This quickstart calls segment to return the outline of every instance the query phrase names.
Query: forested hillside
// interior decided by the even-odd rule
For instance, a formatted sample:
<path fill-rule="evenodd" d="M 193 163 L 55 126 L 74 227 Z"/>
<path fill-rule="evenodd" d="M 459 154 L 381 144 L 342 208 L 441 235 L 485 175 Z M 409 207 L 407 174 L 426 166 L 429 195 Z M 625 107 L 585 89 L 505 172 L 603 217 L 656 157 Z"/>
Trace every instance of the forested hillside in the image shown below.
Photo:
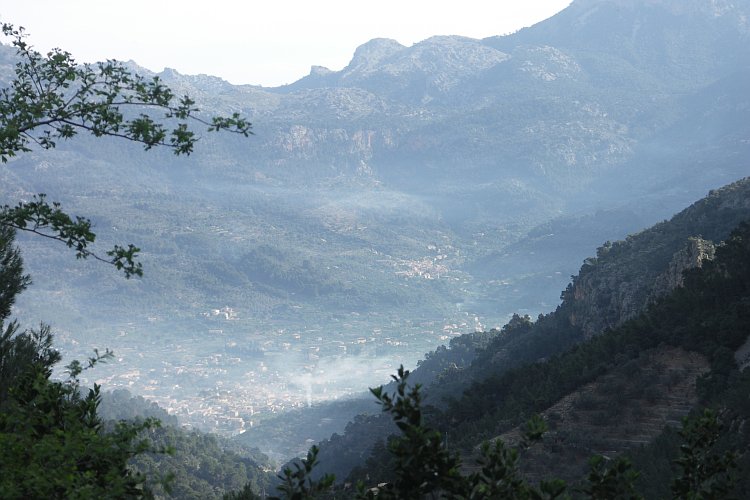
<path fill-rule="evenodd" d="M 120 389 L 103 393 L 98 415 L 108 426 L 120 420 L 137 421 L 149 418 L 159 419 L 161 426 L 143 434 L 149 439 L 152 450 L 163 450 L 168 452 L 144 453 L 130 460 L 130 466 L 149 479 L 145 485 L 159 498 L 222 498 L 225 494 L 248 486 L 255 492 L 267 491 L 274 478 L 274 467 L 267 457 L 256 449 L 249 449 L 218 436 L 181 428 L 175 417 L 170 415 L 156 404 L 138 396 L 132 396 L 127 390 Z"/>
<path fill-rule="evenodd" d="M 617 350 L 631 342 L 610 331 L 643 314 L 650 305 L 682 284 L 682 273 L 702 265 L 712 257 L 714 247 L 729 237 L 731 230 L 744 220 L 750 220 L 750 179 L 746 179 L 710 193 L 669 220 L 620 241 L 606 244 L 598 249 L 596 258 L 587 259 L 562 296 L 564 300 L 555 311 L 534 319 L 517 315 L 501 330 L 487 333 L 489 341 L 461 363 L 455 364 L 456 356 L 451 356 L 450 349 L 431 354 L 425 363 L 429 376 L 421 375 L 422 365 L 415 370 L 414 378 L 426 386 L 425 397 L 427 402 L 447 412 L 442 418 L 452 423 L 445 428 L 453 445 L 470 447 L 505 431 L 532 414 L 546 409 L 568 393 L 606 373 L 605 366 L 615 367 L 649 353 L 641 352 L 667 341 L 656 337 L 631 345 L 624 353 Z M 354 464 L 363 460 L 378 441 L 394 430 L 385 416 L 374 415 L 351 422 L 343 436 L 336 436 L 321 444 L 320 459 L 322 466 L 342 477 L 346 476 Z M 589 358 L 577 359 L 560 372 L 548 372 L 548 364 L 529 364 L 557 358 L 562 352 L 580 345 L 587 339 L 591 339 L 590 351 L 573 351 Z M 565 384 L 558 391 L 542 396 L 546 384 L 530 381 L 536 377 Z M 646 384 L 634 384 L 639 394 L 650 393 L 654 399 L 662 397 Z M 522 391 L 524 404 L 512 403 L 505 391 Z M 637 369 L 640 363 L 645 367 L 648 363 L 643 360 L 632 363 L 626 371 Z M 691 253 L 699 241 L 707 252 Z M 615 347 L 596 347 L 600 342 L 615 342 Z M 597 406 L 618 408 L 608 401 Z M 566 378 L 566 369 L 579 378 Z M 442 372 L 435 372 L 435 364 L 444 368 Z M 617 362 L 607 360 L 607 356 L 619 358 Z M 606 330 L 608 337 L 599 337 Z M 657 369 L 649 365 L 647 371 Z M 656 384 L 659 377 L 651 377 Z"/>
<path fill-rule="evenodd" d="M 636 483 L 647 498 L 673 493 L 679 498 L 680 482 L 671 482 L 679 465 L 687 471 L 689 460 L 707 460 L 704 472 L 699 473 L 689 488 L 704 488 L 742 499 L 750 493 L 747 471 L 750 466 L 750 439 L 743 423 L 750 417 L 747 393 L 748 373 L 735 359 L 735 353 L 748 342 L 750 327 L 750 223 L 743 221 L 717 249 L 715 258 L 684 272 L 684 284 L 656 301 L 637 316 L 547 360 L 531 363 L 476 382 L 443 411 L 425 411 L 426 424 L 435 426 L 445 438 L 442 446 L 461 454 L 467 471 L 480 469 L 471 465 L 481 442 L 496 436 L 510 444 L 519 443 L 522 432 L 512 428 L 539 412 L 551 427 L 542 444 L 534 446 L 522 456 L 524 473 L 535 479 L 560 477 L 573 484 L 585 479 L 591 455 L 607 455 L 607 461 L 627 453 L 647 471 Z M 398 486 L 405 469 L 421 466 L 403 460 L 398 451 L 416 438 L 400 425 L 405 434 L 401 440 L 390 438 L 387 445 L 380 444 L 363 466 L 355 470 L 350 479 Z M 716 437 L 682 434 L 688 443 L 681 448 L 683 455 L 691 446 L 701 446 L 700 456 L 675 462 L 680 452 L 674 426 L 691 411 L 700 414 L 703 408 L 710 408 L 719 415 Z M 612 480 L 626 484 L 626 474 Z M 737 474 L 730 473 L 730 464 L 736 464 Z M 448 472 L 439 475 L 449 485 Z M 400 413 L 390 411 L 397 420 Z"/>

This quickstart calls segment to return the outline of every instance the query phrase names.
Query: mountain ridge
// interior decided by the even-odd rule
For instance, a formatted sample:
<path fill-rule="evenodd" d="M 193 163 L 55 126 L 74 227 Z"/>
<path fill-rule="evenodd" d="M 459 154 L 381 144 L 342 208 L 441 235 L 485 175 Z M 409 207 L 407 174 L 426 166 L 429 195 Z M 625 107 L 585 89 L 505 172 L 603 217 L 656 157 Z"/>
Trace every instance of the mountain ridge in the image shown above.
<path fill-rule="evenodd" d="M 462 441 L 461 446 L 477 445 L 479 441 L 493 437 L 492 431 L 478 432 L 478 428 L 494 429 L 507 427 L 508 422 L 492 420 L 490 408 L 501 407 L 502 398 L 496 400 L 486 395 L 496 381 L 534 364 L 557 358 L 563 353 L 571 353 L 591 339 L 620 327 L 647 311 L 648 307 L 680 286 L 682 282 L 675 275 L 697 268 L 713 257 L 713 242 L 717 245 L 730 236 L 731 231 L 743 221 L 750 221 L 750 178 L 745 178 L 708 194 L 666 221 L 641 231 L 620 242 L 607 243 L 597 249 L 597 257 L 588 258 L 562 294 L 562 303 L 554 311 L 539 316 L 536 321 L 516 315 L 503 329 L 486 333 L 488 338 L 473 352 L 455 342 L 456 355 L 449 349 L 431 353 L 414 371 L 414 380 L 425 387 L 424 402 L 439 408 L 448 407 L 447 420 L 461 422 L 464 406 L 486 408 L 476 412 L 460 431 L 473 436 Z M 342 435 L 337 434 L 319 444 L 322 468 L 336 473 L 337 477 L 345 477 L 365 459 L 378 442 L 396 431 L 385 415 L 371 415 L 354 418 Z M 695 402 L 695 391 L 686 380 L 685 401 Z M 656 371 L 654 363 L 644 361 L 643 366 Z M 704 366 L 700 361 L 689 361 L 690 367 Z M 449 425 L 451 434 L 459 432 L 458 425 Z M 651 429 L 649 436 L 654 437 L 659 433 Z M 577 465 L 578 472 L 588 454 Z M 676 413 L 684 417 L 687 410 Z"/>
<path fill-rule="evenodd" d="M 188 77 L 168 70 L 160 76 L 179 94 L 190 93 L 205 113 L 242 113 L 255 123 L 251 140 L 209 134 L 192 157 L 177 160 L 162 150 L 143 155 L 134 145 L 81 136 L 49 152 L 35 151 L 0 167 L 0 194 L 10 201 L 45 192 L 72 212 L 92 216 L 99 244 L 132 242 L 142 248 L 147 279 L 123 284 L 99 268 L 71 260 L 43 242 L 20 237 L 35 284 L 16 306 L 21 319 L 54 321 L 66 354 L 83 356 L 81 339 L 94 337 L 120 351 L 122 362 L 107 367 L 102 377 L 152 394 L 193 420 L 203 413 L 187 410 L 198 391 L 213 395 L 230 416 L 251 404 L 271 414 L 269 399 L 253 395 L 236 378 L 246 362 L 256 374 L 272 374 L 289 398 L 285 408 L 307 404 L 309 393 L 321 398 L 360 390 L 376 381 L 356 370 L 360 361 L 380 363 L 376 375 L 385 381 L 399 359 L 414 366 L 419 356 L 459 334 L 505 324 L 514 312 L 533 317 L 556 306 L 559 292 L 595 244 L 618 239 L 671 215 L 707 191 L 748 175 L 748 112 L 746 87 L 747 34 L 736 21 L 746 2 L 716 18 L 709 12 L 686 19 L 645 1 L 627 8 L 603 1 L 597 11 L 603 23 L 575 27 L 583 9 L 569 8 L 539 25 L 505 37 L 480 40 L 441 36 L 404 49 L 382 39 L 371 46 L 382 64 L 349 73 L 349 82 L 362 77 L 369 87 L 344 86 L 342 72 L 322 72 L 323 82 L 276 89 L 229 85 L 210 77 Z M 170 377 L 182 365 L 209 371 L 229 352 L 242 363 L 213 378 L 195 376 L 189 388 Z M 341 363 L 350 366 L 358 387 L 331 375 Z M 4 81 L 12 77 L 13 59 L 5 46 L 0 54 Z M 559 245 L 566 239 L 546 236 L 564 232 L 577 244 Z M 151 385 L 150 369 L 163 375 L 158 386 Z M 512 267 L 533 254 L 534 266 Z M 215 426 L 216 419 L 208 417 L 193 424 Z M 228 385 L 237 397 L 221 400 Z M 165 361 L 160 349 L 180 356 Z M 396 68 L 412 76 L 394 79 Z M 154 349 L 140 349 L 145 338 Z"/>

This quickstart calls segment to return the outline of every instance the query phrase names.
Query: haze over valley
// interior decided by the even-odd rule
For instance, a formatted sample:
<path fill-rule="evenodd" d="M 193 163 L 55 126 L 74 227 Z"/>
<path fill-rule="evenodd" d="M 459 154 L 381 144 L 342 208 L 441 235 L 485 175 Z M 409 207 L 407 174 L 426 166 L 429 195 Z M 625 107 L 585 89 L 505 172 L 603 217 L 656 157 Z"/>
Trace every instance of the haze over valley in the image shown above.
<path fill-rule="evenodd" d="M 515 313 L 532 317 L 555 310 L 570 279 L 599 245 L 626 237 L 670 217 L 710 192 L 750 174 L 750 1 L 723 1 L 577 0 L 556 16 L 514 34 L 481 39 L 439 35 L 408 47 L 387 39 L 374 39 L 357 48 L 348 66 L 338 72 L 314 66 L 308 75 L 283 87 L 234 86 L 216 77 L 182 75 L 169 69 L 157 75 L 178 93 L 189 93 L 206 114 L 240 112 L 253 122 L 254 137 L 207 135 L 188 159 L 110 139 L 80 136 L 49 151 L 34 151 L 0 166 L 0 196 L 16 201 L 44 192 L 71 212 L 91 216 L 101 248 L 130 241 L 141 248 L 145 277 L 125 281 L 108 267 L 74 259 L 52 242 L 19 235 L 25 264 L 35 283 L 18 300 L 13 313 L 25 324 L 50 323 L 66 359 L 87 357 L 93 347 L 113 349 L 117 359 L 97 367 L 86 381 L 129 390 L 159 403 L 185 424 L 227 435 L 240 434 L 292 409 L 363 395 L 368 387 L 385 383 L 400 364 L 412 369 L 424 355 L 464 334 L 502 328 Z M 12 77 L 13 50 L 0 46 L 0 75 Z"/>

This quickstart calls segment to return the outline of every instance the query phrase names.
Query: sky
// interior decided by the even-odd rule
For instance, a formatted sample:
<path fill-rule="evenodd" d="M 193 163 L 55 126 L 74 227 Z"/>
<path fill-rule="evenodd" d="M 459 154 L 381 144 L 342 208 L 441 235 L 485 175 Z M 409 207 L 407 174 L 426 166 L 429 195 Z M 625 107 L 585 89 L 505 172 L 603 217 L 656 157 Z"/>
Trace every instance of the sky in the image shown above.
<path fill-rule="evenodd" d="M 166 66 L 184 74 L 206 74 L 218 76 L 234 84 L 276 86 L 295 81 L 308 74 L 313 64 L 338 71 L 347 65 L 357 47 L 373 38 L 391 38 L 408 46 L 435 35 L 459 35 L 476 38 L 508 34 L 552 16 L 569 5 L 571 0 L 383 0 L 364 2 L 357 0 L 266 0 L 262 2 L 219 0 L 130 0 L 126 2 L 106 0 L 0 0 L 0 21 L 26 27 L 31 43 L 41 53 L 55 47 L 70 51 L 79 62 L 94 62 L 107 59 L 131 60 L 152 71 L 161 72 Z"/>

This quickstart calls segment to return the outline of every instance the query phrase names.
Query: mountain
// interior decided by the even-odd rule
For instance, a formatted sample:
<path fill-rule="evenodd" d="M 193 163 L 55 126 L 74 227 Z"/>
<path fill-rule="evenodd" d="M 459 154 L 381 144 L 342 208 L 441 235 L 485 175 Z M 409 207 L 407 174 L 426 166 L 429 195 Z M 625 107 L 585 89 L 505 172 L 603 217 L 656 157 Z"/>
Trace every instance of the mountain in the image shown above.
<path fill-rule="evenodd" d="M 611 456 L 653 441 L 666 425 L 673 425 L 699 403 L 725 413 L 727 429 L 746 418 L 747 405 L 736 399 L 736 393 L 746 387 L 747 373 L 736 355 L 747 345 L 748 289 L 747 257 L 750 225 L 744 221 L 716 250 L 715 258 L 704 261 L 702 266 L 683 272 L 684 283 L 672 292 L 655 301 L 642 313 L 630 320 L 546 361 L 528 364 L 499 376 L 490 376 L 476 383 L 453 404 L 443 419 L 457 436 L 473 435 L 475 439 L 489 428 L 507 428 L 521 413 L 549 408 L 549 417 L 561 428 L 553 432 L 545 453 L 561 448 L 578 456 L 574 459 L 557 460 L 553 466 L 547 458 L 545 468 L 560 469 L 578 464 L 578 478 L 585 468 L 585 460 L 575 449 L 587 449 L 591 453 L 605 453 Z M 725 435 L 746 466 L 747 437 L 728 430 Z M 534 380 L 533 387 L 523 381 Z M 748 487 L 741 480 L 743 490 Z"/>
<path fill-rule="evenodd" d="M 443 413 L 421 404 L 420 387 L 407 387 L 408 371 L 398 370 L 398 392 L 390 396 L 380 388 L 372 391 L 401 433 L 375 445 L 369 458 L 336 491 L 345 496 L 354 480 L 372 492 L 400 498 L 440 491 L 447 494 L 505 497 L 527 493 L 526 484 L 539 484 L 544 493 L 557 497 L 571 490 L 588 498 L 650 498 L 702 496 L 744 498 L 750 493 L 750 435 L 745 424 L 750 414 L 747 396 L 750 380 L 748 356 L 750 349 L 750 220 L 744 220 L 717 247 L 714 255 L 682 273 L 682 284 L 655 301 L 641 314 L 549 359 L 532 362 L 475 384 Z M 466 448 L 467 441 L 498 428 L 506 432 L 479 446 Z M 314 448 L 296 478 L 308 478 L 318 452 Z M 341 437 L 334 435 L 328 445 L 342 446 Z M 475 464 L 468 466 L 466 453 L 477 454 Z M 512 426 L 538 411 L 522 428 Z M 334 481 L 330 475 L 322 484 Z"/>
<path fill-rule="evenodd" d="M 562 295 L 562 302 L 555 311 L 538 317 L 536 321 L 516 315 L 502 330 L 489 332 L 489 339 L 468 356 L 458 341 L 454 347 L 464 357 L 460 360 L 450 349 L 432 353 L 414 372 L 414 382 L 425 385 L 424 401 L 445 410 L 440 419 L 457 449 L 471 448 L 483 440 L 511 430 L 510 422 L 521 423 L 531 406 L 561 428 L 572 427 L 577 436 L 598 436 L 598 452 L 604 453 L 613 442 L 647 443 L 656 437 L 666 423 L 679 421 L 696 404 L 695 377 L 708 370 L 705 354 L 685 353 L 683 345 L 673 343 L 656 349 L 647 339 L 641 352 L 637 341 L 618 333 L 629 320 L 644 316 L 648 308 L 683 285 L 682 274 L 688 270 L 698 268 L 713 258 L 715 247 L 728 238 L 735 227 L 750 218 L 750 177 L 714 191 L 670 219 L 617 242 L 608 242 L 597 250 L 597 258 L 588 258 Z M 321 443 L 321 469 L 334 472 L 343 479 L 356 467 L 363 465 L 373 447 L 396 430 L 384 414 L 353 419 L 342 436 L 336 435 Z M 617 342 L 620 356 L 617 362 L 588 360 L 587 368 L 557 374 L 571 378 L 559 381 L 565 389 L 549 398 L 549 406 L 527 400 L 523 387 L 536 384 L 532 375 L 535 365 L 549 361 L 553 365 L 566 357 L 575 359 L 588 349 L 600 349 L 607 342 Z M 613 405 L 611 396 L 621 394 L 627 390 L 635 394 L 629 404 L 651 418 L 648 430 L 640 429 L 636 440 L 634 430 L 616 429 L 626 424 L 614 417 L 628 415 L 618 410 L 589 433 L 582 429 L 582 420 L 601 418 L 600 412 Z M 589 453 L 583 453 L 576 462 L 563 460 L 574 468 L 566 477 L 583 473 Z M 374 461 L 384 463 L 384 448 Z M 607 340 L 596 340 L 607 331 Z M 576 402 L 586 398 L 590 405 Z M 576 408 L 581 411 L 570 421 Z M 623 386 L 613 391 L 613 384 Z M 665 358 L 670 369 L 664 369 Z"/>
<path fill-rule="evenodd" d="M 169 69 L 158 76 L 179 93 L 188 92 L 207 113 L 243 112 L 254 122 L 254 136 L 249 140 L 219 135 L 204 136 L 195 155 L 179 161 L 161 150 L 144 154 L 133 145 L 86 137 L 20 157 L 0 167 L 0 196 L 10 203 L 43 191 L 73 212 L 91 216 L 101 244 L 133 242 L 143 249 L 146 278 L 125 282 L 105 268 L 75 261 L 55 246 L 32 238 L 21 241 L 27 266 L 36 284 L 18 301 L 16 315 L 28 324 L 43 320 L 55 325 L 65 355 L 86 356 L 92 339 L 117 351 L 119 361 L 99 371 L 95 378 L 151 397 L 197 426 L 234 433 L 287 410 L 355 393 L 386 378 L 401 361 L 412 367 L 422 354 L 460 334 L 503 326 L 514 312 L 532 316 L 554 309 L 568 280 L 595 243 L 615 239 L 666 218 L 708 191 L 746 176 L 748 171 L 748 1 L 595 1 L 575 2 L 553 18 L 514 34 L 482 40 L 437 36 L 408 47 L 381 38 L 364 44 L 341 72 L 317 68 L 294 84 L 277 88 L 234 86 L 210 76 L 186 76 Z M 12 78 L 13 54 L 6 46 L 0 52 L 1 80 Z"/>
<path fill-rule="evenodd" d="M 516 316 L 491 340 L 483 351 L 478 353 L 471 366 L 467 362 L 465 374 L 452 374 L 449 384 L 454 392 L 461 384 L 461 378 L 473 379 L 506 371 L 517 365 L 551 357 L 561 350 L 608 330 L 619 327 L 629 320 L 641 314 L 653 303 L 683 284 L 682 275 L 686 270 L 701 266 L 703 261 L 713 257 L 716 245 L 725 240 L 737 225 L 750 218 L 750 178 L 747 178 L 709 192 L 707 196 L 689 206 L 668 220 L 631 235 L 622 241 L 608 242 L 596 249 L 596 257 L 588 257 L 561 295 L 561 303 L 553 312 L 539 316 L 536 322 Z"/>

